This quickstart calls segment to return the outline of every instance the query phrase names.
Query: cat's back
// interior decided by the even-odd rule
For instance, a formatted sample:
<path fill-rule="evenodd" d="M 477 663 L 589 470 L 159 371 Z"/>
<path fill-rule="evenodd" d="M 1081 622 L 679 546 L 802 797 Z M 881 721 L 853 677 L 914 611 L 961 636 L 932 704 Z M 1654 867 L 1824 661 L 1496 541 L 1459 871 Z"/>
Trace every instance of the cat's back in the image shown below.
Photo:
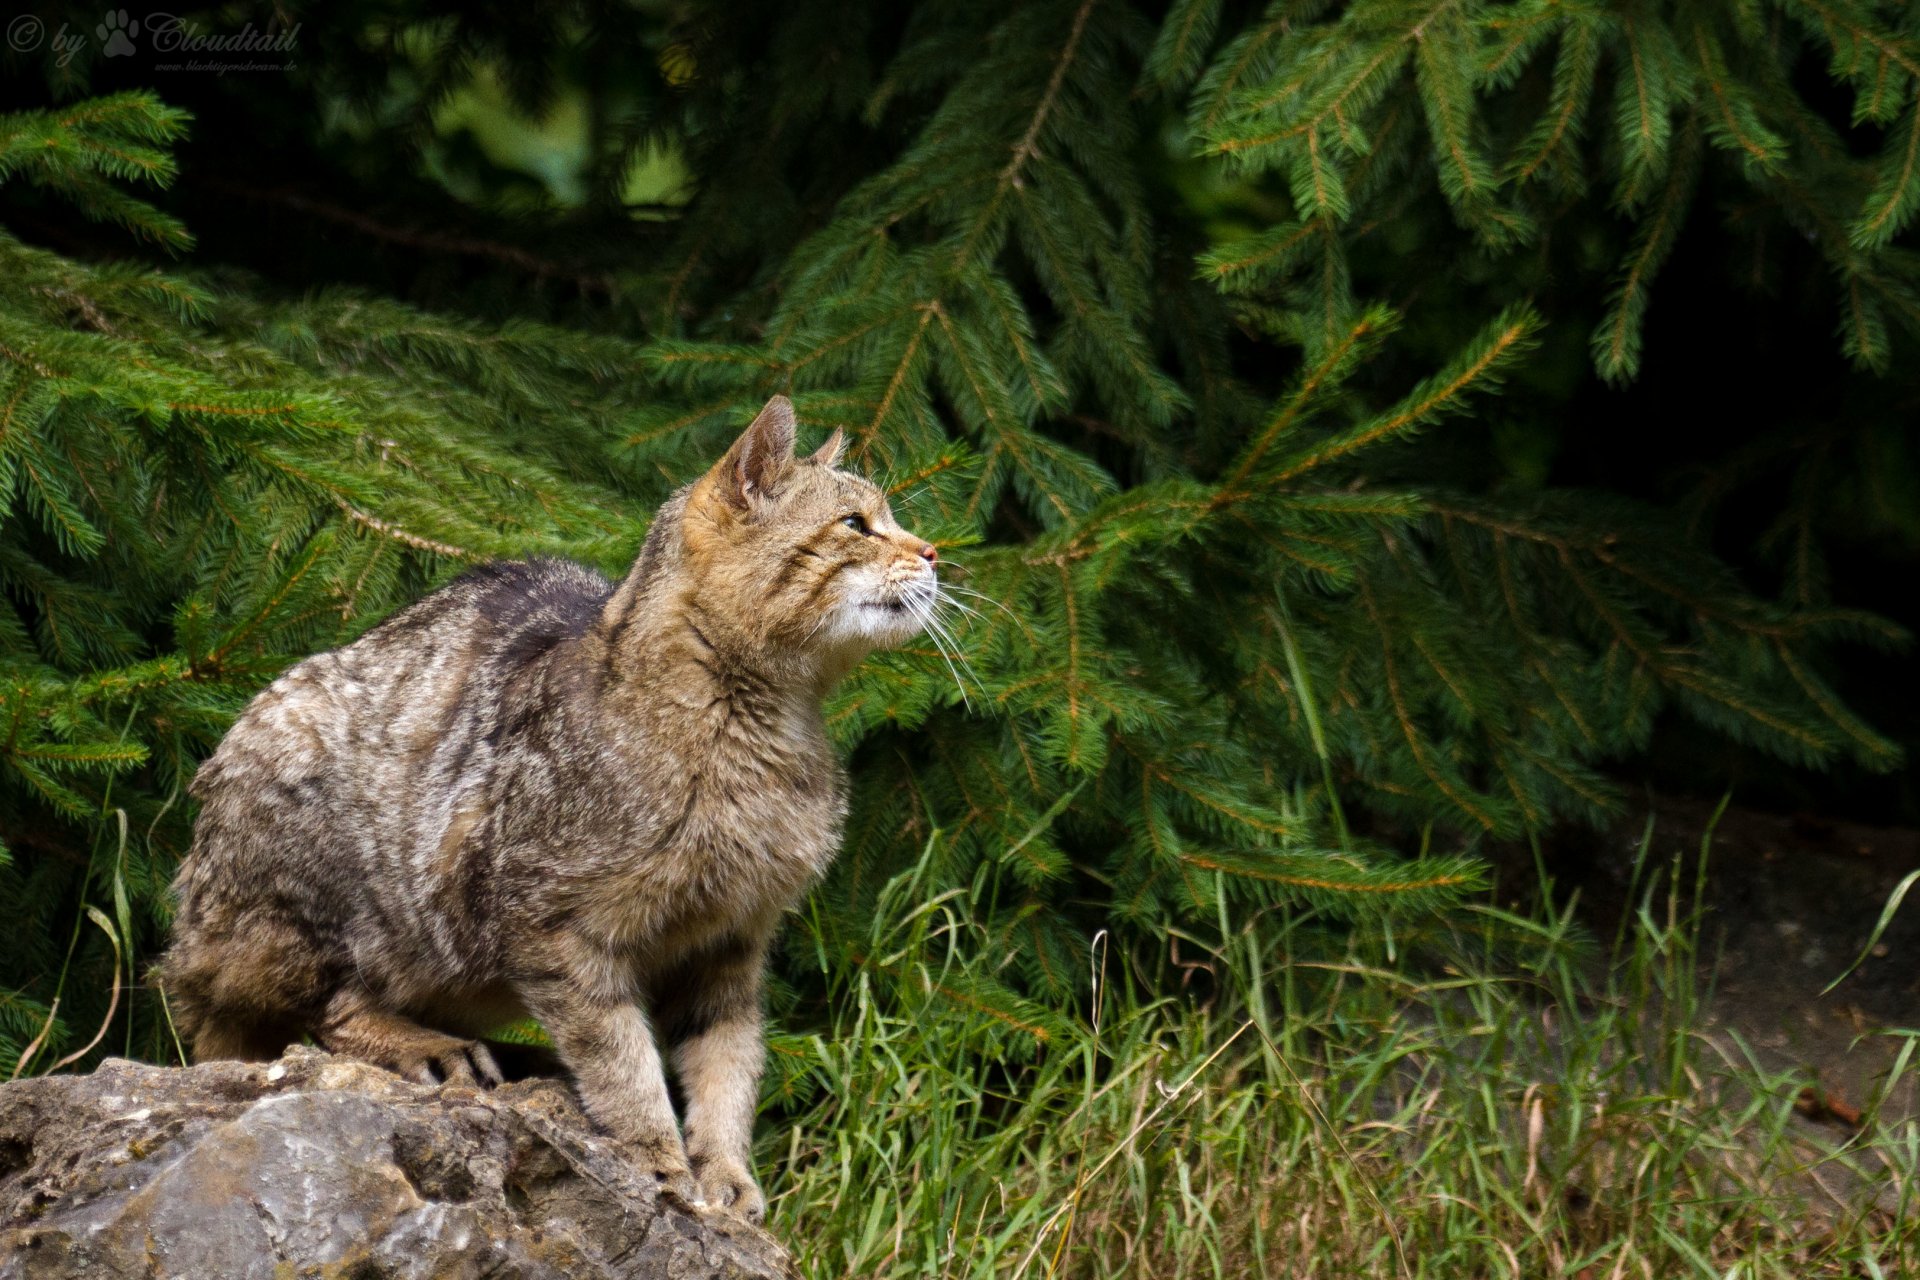
<path fill-rule="evenodd" d="M 588 629 L 614 588 L 602 575 L 568 560 L 544 559 L 483 564 L 409 606 L 346 646 L 305 659 L 287 670 L 251 701 L 195 778 L 191 791 L 203 804 L 203 821 L 217 816 L 211 810 L 240 806 L 256 821 L 292 806 L 327 806 L 337 818 L 358 804 L 378 804 L 385 812 L 410 800 L 432 800 L 430 789 L 451 784 L 446 763 L 472 758 L 472 747 L 493 733 L 512 688 L 559 643 Z"/>

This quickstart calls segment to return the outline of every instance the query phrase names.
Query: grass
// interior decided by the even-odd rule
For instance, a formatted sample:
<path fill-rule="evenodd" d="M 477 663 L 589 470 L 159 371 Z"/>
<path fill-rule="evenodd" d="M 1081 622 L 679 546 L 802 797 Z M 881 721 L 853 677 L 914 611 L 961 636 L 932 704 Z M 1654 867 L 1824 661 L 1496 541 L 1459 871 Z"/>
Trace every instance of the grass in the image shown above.
<path fill-rule="evenodd" d="M 1085 954 L 1091 993 L 1072 1009 L 1003 1009 L 965 993 L 992 990 L 1007 959 L 973 907 L 991 885 L 927 895 L 934 853 L 892 884 L 852 964 L 818 921 L 795 931 L 790 948 L 816 942 L 821 1035 L 777 1037 L 758 1166 L 772 1201 L 772 1224 L 809 1277 L 895 1278 L 1307 1277 L 1795 1280 L 1920 1277 L 1920 1030 L 1888 1031 L 1890 1067 L 1852 1130 L 1811 1126 L 1794 1114 L 1809 1072 L 1772 1066 L 1735 1032 L 1709 1024 L 1707 926 L 1697 909 L 1705 859 L 1655 870 L 1643 842 L 1639 908 L 1603 947 L 1578 928 L 1570 906 L 1529 919 L 1482 905 L 1437 921 L 1402 921 L 1392 937 L 1294 913 L 1233 906 L 1223 884 L 1215 929 L 1175 934 L 1167 951 L 1096 935 Z M 88 918 L 118 946 L 115 921 L 90 908 Z"/>
<path fill-rule="evenodd" d="M 1915 1032 L 1896 1032 L 1904 1048 L 1852 1135 L 1794 1119 L 1804 1072 L 1770 1070 L 1738 1036 L 1705 1025 L 1701 921 L 1676 873 L 1650 874 L 1638 913 L 1607 949 L 1584 938 L 1567 911 L 1531 921 L 1483 907 L 1408 951 L 1274 913 L 1222 914 L 1218 935 L 1194 963 L 1198 939 L 1183 942 L 1184 968 L 1093 942 L 1087 962 L 1103 978 L 1082 1019 L 1065 1018 L 1043 1044 L 982 1011 L 959 1013 L 936 993 L 994 966 L 995 947 L 970 924 L 965 894 L 912 906 L 913 878 L 896 883 L 895 909 L 878 916 L 868 954 L 921 969 L 918 984 L 882 983 L 868 972 L 838 979 L 831 1034 L 777 1044 L 792 1087 L 759 1152 L 776 1231 L 794 1246 L 804 1274 L 820 1277 L 1540 1277 L 1750 1280 L 1920 1275 L 1920 1124 L 1888 1099 L 1910 1096 Z"/>

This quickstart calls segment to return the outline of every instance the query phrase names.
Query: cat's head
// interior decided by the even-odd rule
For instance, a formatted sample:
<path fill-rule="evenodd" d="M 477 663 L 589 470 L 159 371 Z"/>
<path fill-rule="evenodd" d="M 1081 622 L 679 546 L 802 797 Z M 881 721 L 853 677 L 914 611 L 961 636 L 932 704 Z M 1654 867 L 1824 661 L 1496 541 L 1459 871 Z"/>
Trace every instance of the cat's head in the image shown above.
<path fill-rule="evenodd" d="M 927 628 L 939 599 L 936 548 L 899 525 L 882 490 L 867 479 L 837 466 L 845 443 L 838 430 L 820 449 L 807 457 L 795 457 L 796 419 L 791 401 L 780 395 L 770 401 L 716 465 L 688 491 L 682 522 L 684 552 L 707 605 L 726 610 L 744 633 L 775 647 L 851 662 L 874 649 L 899 645 Z"/>

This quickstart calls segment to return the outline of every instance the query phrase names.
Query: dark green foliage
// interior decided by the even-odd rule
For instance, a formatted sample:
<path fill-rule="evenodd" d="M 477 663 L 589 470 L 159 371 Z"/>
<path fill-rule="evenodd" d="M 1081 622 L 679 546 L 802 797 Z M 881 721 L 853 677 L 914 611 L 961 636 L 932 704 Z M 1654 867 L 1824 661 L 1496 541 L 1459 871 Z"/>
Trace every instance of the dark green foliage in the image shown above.
<path fill-rule="evenodd" d="M 1508 285 L 1577 243 L 1605 300 L 1589 354 L 1610 381 L 1640 370 L 1649 291 L 1711 181 L 1819 247 L 1843 349 L 1866 370 L 1897 370 L 1916 333 L 1916 5 L 1720 3 L 1176 3 L 1168 9 L 1083 4 L 785 5 L 762 12 L 652 13 L 584 6 L 528 31 L 511 20 L 316 8 L 305 70 L 247 84 L 256 126 L 200 84 L 177 196 L 199 241 L 188 264 L 156 271 L 107 238 L 59 255 L 30 243 L 58 207 L 185 250 L 182 226 L 123 185 L 169 183 L 181 113 L 130 93 L 0 121 L 0 169 L 23 230 L 0 236 L 0 654 L 9 734 L 0 752 L 1 877 L 30 922 L 1 953 L 0 1066 L 39 1028 L 81 906 L 125 897 L 126 973 L 153 944 L 189 821 L 183 783 L 249 693 L 292 658 L 350 636 L 471 559 L 548 548 L 619 569 L 655 501 L 703 467 L 769 393 L 791 394 L 810 429 L 848 431 L 852 463 L 885 480 L 907 525 L 940 541 L 973 610 L 948 657 L 932 643 L 868 663 L 830 708 L 857 782 L 845 856 L 807 914 L 813 946 L 971 1009 L 1001 1048 L 1044 1041 L 1050 1005 L 1086 983 L 1085 937 L 1103 924 L 1158 932 L 1274 904 L 1370 923 L 1452 901 L 1478 882 L 1472 842 L 1603 812 L 1617 796 L 1605 765 L 1644 748 L 1665 708 L 1795 765 L 1893 767 L 1900 754 L 1827 684 L 1831 643 L 1898 642 L 1900 630 L 1807 588 L 1766 599 L 1712 555 L 1700 524 L 1620 496 L 1471 480 L 1454 465 L 1564 318 Z M 591 122 L 569 181 L 543 187 L 429 125 L 479 74 L 524 111 L 581 93 Z M 949 990 L 902 957 L 867 954 L 872 910 L 907 866 L 928 899 L 964 885 L 1006 962 Z M 1437 310 L 1365 299 L 1403 253 L 1458 263 Z M 1793 86 L 1815 70 L 1853 96 L 1851 136 Z M 684 189 L 634 195 L 635 165 L 667 153 L 692 174 Z M 92 925 L 75 952 L 91 1000 L 115 955 Z M 296 138 L 245 173 L 231 159 L 252 129 Z M 250 212 L 263 202 L 313 218 L 268 235 Z M 342 255 L 330 235 L 344 225 L 378 250 Z M 148 1048 L 165 1033 L 144 1001 L 134 1015 Z M 49 77 L 61 95 L 87 82 L 70 66 Z"/>
<path fill-rule="evenodd" d="M 1920 265 L 1894 241 L 1920 203 L 1920 122 L 1912 108 L 1920 78 L 1920 50 L 1908 5 L 1810 2 L 1779 5 L 1521 0 L 1518 4 L 1380 2 L 1333 7 L 1320 21 L 1250 28 L 1199 83 L 1189 121 L 1203 148 L 1247 172 L 1285 174 L 1302 218 L 1348 234 L 1309 236 L 1300 243 L 1329 259 L 1314 268 L 1322 280 L 1344 281 L 1352 226 L 1392 215 L 1408 196 L 1404 176 L 1435 184 L 1457 222 L 1497 258 L 1549 239 L 1567 204 L 1595 187 L 1634 230 L 1591 340 L 1594 363 L 1609 380 L 1635 376 L 1648 294 L 1687 216 L 1701 167 L 1710 161 L 1735 166 L 1768 219 L 1782 219 L 1817 245 L 1836 281 L 1838 328 L 1849 356 L 1877 370 L 1890 360 L 1888 321 L 1912 336 L 1920 331 Z M 1826 58 L 1834 81 L 1852 94 L 1852 122 L 1885 133 L 1877 155 L 1864 155 L 1792 87 L 1792 77 L 1811 52 Z M 1353 303 L 1335 288 L 1321 309 L 1323 343 Z M 1293 265 L 1284 232 L 1261 261 L 1267 276 Z M 1411 67 L 1418 104 L 1404 88 Z"/>
<path fill-rule="evenodd" d="M 265 307 L 242 294 L 133 266 L 81 264 L 0 236 L 0 487 L 8 507 L 0 533 L 0 663 L 6 730 L 0 821 L 13 862 L 0 865 L 0 894 L 29 913 L 8 983 L 40 979 L 0 1009 L 0 1049 L 10 1065 L 32 1033 L 17 1012 L 43 1004 L 75 893 L 103 903 L 125 894 L 148 920 L 159 914 L 186 829 L 185 784 L 239 706 L 296 654 L 342 641 L 417 594 L 449 563 L 552 547 L 614 566 L 644 528 L 577 468 L 581 442 L 609 435 L 619 396 L 582 390 L 610 386 L 633 358 L 626 346 L 524 324 L 486 330 L 365 298 L 327 297 Z M 164 154 L 128 142 L 179 131 L 179 115 L 132 94 L 0 123 L 3 153 L 28 155 L 48 186 L 87 200 L 93 173 L 122 167 L 161 180 L 170 171 Z M 166 216 L 119 192 L 102 206 L 127 227 L 168 229 Z M 106 991 L 106 973 L 92 972 L 84 985 Z"/>

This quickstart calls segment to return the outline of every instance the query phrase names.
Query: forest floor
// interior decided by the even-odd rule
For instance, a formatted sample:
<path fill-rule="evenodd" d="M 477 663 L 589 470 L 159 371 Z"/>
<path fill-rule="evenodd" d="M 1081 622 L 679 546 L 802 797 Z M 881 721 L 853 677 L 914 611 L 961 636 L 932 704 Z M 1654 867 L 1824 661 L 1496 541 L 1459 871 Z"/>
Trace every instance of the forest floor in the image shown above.
<path fill-rule="evenodd" d="M 1626 816 L 1608 831 L 1556 845 L 1560 892 L 1580 892 L 1580 917 L 1597 935 L 1610 938 L 1640 902 L 1635 887 L 1640 848 L 1651 818 L 1653 858 L 1682 858 L 1682 876 L 1690 883 L 1704 840 L 1708 855 L 1704 891 L 1703 979 L 1710 983 L 1709 1016 L 1719 1027 L 1737 1032 L 1768 1057 L 1768 1066 L 1802 1065 L 1835 1101 L 1857 1106 L 1884 1073 L 1898 1046 L 1874 1034 L 1886 1028 L 1920 1028 L 1920 891 L 1913 892 L 1858 967 L 1826 992 L 1866 950 L 1882 910 L 1903 879 L 1920 867 L 1920 830 L 1878 827 L 1729 806 L 1716 822 L 1712 803 L 1664 797 Z M 1510 854 L 1500 875 L 1536 880 L 1534 868 L 1513 865 Z"/>
<path fill-rule="evenodd" d="M 1909 1068 L 1890 1090 L 1885 1086 L 1907 1040 L 1886 1032 L 1920 1028 L 1920 885 L 1875 938 L 1876 922 L 1904 879 L 1920 868 L 1920 830 L 1871 826 L 1802 814 L 1782 815 L 1731 805 L 1717 816 L 1715 803 L 1660 796 L 1642 804 L 1603 832 L 1568 833 L 1554 843 L 1555 899 L 1578 893 L 1577 917 L 1600 938 L 1609 940 L 1643 908 L 1659 913 L 1647 900 L 1649 862 L 1693 886 L 1703 849 L 1707 859 L 1702 885 L 1703 927 L 1699 942 L 1704 1032 L 1731 1056 L 1742 1056 L 1767 1073 L 1800 1074 L 1806 1079 L 1795 1127 L 1802 1139 L 1831 1145 L 1858 1128 L 1862 1108 L 1877 1098 L 1885 1120 L 1920 1116 L 1920 1076 Z M 1530 851 L 1509 849 L 1494 858 L 1499 888 L 1540 883 Z M 1525 906 L 1528 894 L 1515 893 L 1514 905 Z"/>

